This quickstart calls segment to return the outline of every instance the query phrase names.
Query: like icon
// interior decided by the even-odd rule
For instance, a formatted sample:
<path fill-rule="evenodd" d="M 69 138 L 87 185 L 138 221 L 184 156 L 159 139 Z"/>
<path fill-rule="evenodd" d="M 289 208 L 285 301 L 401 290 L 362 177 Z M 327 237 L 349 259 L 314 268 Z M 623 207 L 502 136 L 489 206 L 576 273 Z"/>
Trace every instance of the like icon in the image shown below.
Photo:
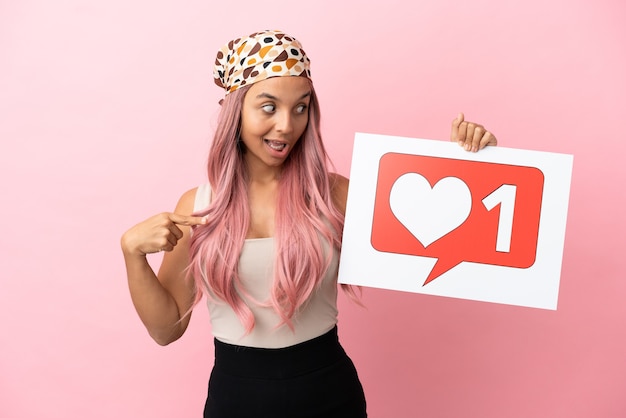
<path fill-rule="evenodd" d="M 528 268 L 534 263 L 537 244 L 544 177 L 542 172 L 534 167 L 529 167 L 394 153 L 387 153 L 380 160 L 372 229 L 372 246 L 379 251 L 436 258 L 437 262 L 424 282 L 426 284 L 462 262 L 470 262 L 519 268 Z"/>

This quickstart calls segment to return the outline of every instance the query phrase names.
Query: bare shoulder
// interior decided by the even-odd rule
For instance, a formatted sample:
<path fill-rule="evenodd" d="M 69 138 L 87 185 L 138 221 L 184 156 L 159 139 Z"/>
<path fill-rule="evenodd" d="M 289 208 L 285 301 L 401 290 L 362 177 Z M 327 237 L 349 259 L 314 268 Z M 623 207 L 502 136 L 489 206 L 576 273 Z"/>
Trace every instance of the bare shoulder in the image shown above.
<path fill-rule="evenodd" d="M 342 214 L 345 214 L 348 192 L 349 184 L 349 180 L 345 177 L 339 174 L 335 173 L 329 173 L 329 179 L 331 191 L 331 195 L 334 203 L 338 210 L 340 210 Z"/>
<path fill-rule="evenodd" d="M 189 215 L 193 213 L 196 194 L 198 188 L 196 187 L 189 190 L 182 194 L 178 202 L 174 211 L 175 213 L 183 215 Z"/>

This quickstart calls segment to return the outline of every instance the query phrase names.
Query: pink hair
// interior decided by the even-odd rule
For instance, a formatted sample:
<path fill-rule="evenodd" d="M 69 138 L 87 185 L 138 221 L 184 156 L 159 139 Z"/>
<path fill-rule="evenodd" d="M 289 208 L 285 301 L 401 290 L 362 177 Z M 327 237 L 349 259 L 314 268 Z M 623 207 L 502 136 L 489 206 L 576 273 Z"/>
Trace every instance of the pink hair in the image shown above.
<path fill-rule="evenodd" d="M 330 178 L 328 171 L 329 160 L 321 138 L 319 104 L 312 85 L 307 128 L 283 166 L 279 187 L 274 234 L 276 254 L 274 265 L 274 277 L 270 303 L 285 325 L 293 328 L 291 320 L 298 308 L 303 305 L 320 284 L 331 261 L 333 248 L 340 250 L 344 218 L 332 202 Z M 254 316 L 242 297 L 247 295 L 238 273 L 238 262 L 249 225 L 249 210 L 247 196 L 248 173 L 243 157 L 244 152 L 238 144 L 238 135 L 244 98 L 249 86 L 231 92 L 224 99 L 208 161 L 208 179 L 213 191 L 213 198 L 208 208 L 195 215 L 208 217 L 208 223 L 195 229 L 191 241 L 191 257 L 189 272 L 195 281 L 197 291 L 196 304 L 204 294 L 223 300 L 230 305 L 248 332 L 255 326 Z M 355 296 L 352 287 L 343 287 L 351 297 Z"/>

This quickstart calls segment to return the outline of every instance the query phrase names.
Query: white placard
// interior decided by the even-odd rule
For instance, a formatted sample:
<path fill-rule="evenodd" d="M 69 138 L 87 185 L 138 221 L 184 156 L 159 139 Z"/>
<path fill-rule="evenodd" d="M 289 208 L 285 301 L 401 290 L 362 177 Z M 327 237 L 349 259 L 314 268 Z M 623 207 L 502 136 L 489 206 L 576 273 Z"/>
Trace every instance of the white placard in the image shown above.
<path fill-rule="evenodd" d="M 355 139 L 339 272 L 339 283 L 555 310 L 557 304 L 573 159 L 571 155 L 496 147 L 488 147 L 473 154 L 450 142 L 357 133 Z"/>

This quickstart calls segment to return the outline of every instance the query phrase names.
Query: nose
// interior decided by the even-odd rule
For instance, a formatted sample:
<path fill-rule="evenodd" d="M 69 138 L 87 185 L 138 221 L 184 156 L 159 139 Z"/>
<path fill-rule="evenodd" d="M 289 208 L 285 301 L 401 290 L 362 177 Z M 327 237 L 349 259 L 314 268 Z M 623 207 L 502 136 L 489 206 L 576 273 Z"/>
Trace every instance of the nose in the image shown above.
<path fill-rule="evenodd" d="M 294 124 L 293 116 L 290 112 L 284 111 L 286 112 L 281 112 L 277 114 L 276 129 L 279 132 L 283 134 L 287 134 L 292 132 Z"/>

